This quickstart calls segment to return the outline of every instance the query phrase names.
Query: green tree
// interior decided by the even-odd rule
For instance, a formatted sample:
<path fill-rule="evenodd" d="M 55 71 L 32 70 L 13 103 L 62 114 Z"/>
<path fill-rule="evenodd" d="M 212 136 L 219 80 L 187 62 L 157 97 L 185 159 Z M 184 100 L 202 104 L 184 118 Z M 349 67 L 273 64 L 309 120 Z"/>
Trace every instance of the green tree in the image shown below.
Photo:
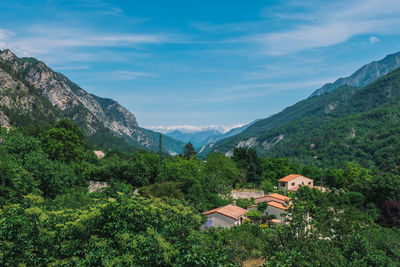
<path fill-rule="evenodd" d="M 237 164 L 238 168 L 239 168 L 244 170 L 246 175 L 247 181 L 255 184 L 256 185 L 260 185 L 262 179 L 261 178 L 262 167 L 261 166 L 261 161 L 257 154 L 255 150 L 250 148 L 235 148 L 233 152 L 232 160 Z"/>
<path fill-rule="evenodd" d="M 261 220 L 261 219 L 263 215 L 261 211 L 257 210 L 251 210 L 247 213 L 247 217 L 253 220 L 257 220 L 257 221 Z"/>
<path fill-rule="evenodd" d="M 208 155 L 205 163 L 203 169 L 206 175 L 214 175 L 219 177 L 220 181 L 226 184 L 228 184 L 234 187 L 237 184 L 243 183 L 243 176 L 238 169 L 236 165 L 232 160 L 221 153 L 213 153 Z"/>
<path fill-rule="evenodd" d="M 84 155 L 83 145 L 83 141 L 79 135 L 75 132 L 71 130 L 63 128 L 59 128 L 55 127 L 57 128 L 52 128 L 40 134 L 40 139 L 44 152 L 47 153 L 52 160 L 57 160 L 68 163 L 73 161 L 75 162 L 79 162 L 83 159 Z"/>
<path fill-rule="evenodd" d="M 193 144 L 190 142 L 188 142 L 183 148 L 183 157 L 187 159 L 191 158 L 192 157 L 196 156 L 196 150 L 194 148 Z"/>

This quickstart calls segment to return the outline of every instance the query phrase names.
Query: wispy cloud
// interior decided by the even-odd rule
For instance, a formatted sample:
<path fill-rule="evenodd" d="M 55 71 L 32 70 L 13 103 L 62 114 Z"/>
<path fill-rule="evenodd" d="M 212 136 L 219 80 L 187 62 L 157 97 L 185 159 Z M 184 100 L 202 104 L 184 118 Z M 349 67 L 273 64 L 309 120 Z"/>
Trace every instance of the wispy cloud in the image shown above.
<path fill-rule="evenodd" d="M 134 80 L 143 77 L 156 77 L 156 75 L 151 73 L 143 72 L 130 71 L 122 70 L 116 70 L 118 71 L 105 72 L 101 73 L 97 73 L 96 76 L 100 78 L 97 79 L 116 80 Z"/>
<path fill-rule="evenodd" d="M 185 37 L 174 34 L 162 33 L 128 33 L 108 32 L 104 31 L 100 32 L 87 28 L 78 28 L 50 27 L 46 25 L 35 25 L 18 32 L 11 33 L 4 29 L 0 31 L 0 41 L 9 48 L 13 50 L 18 54 L 22 56 L 32 56 L 51 55 L 69 48 L 72 55 L 74 50 L 78 52 L 88 48 L 139 48 L 142 46 L 152 44 L 161 44 L 179 42 L 183 41 Z"/>
<path fill-rule="evenodd" d="M 89 69 L 89 66 L 87 65 L 72 65 L 70 66 L 54 66 L 53 68 L 58 71 L 69 70 L 84 70 Z"/>
<path fill-rule="evenodd" d="M 313 18 L 318 18 L 313 21 L 301 21 L 291 29 L 283 31 L 252 35 L 249 40 L 260 43 L 264 48 L 264 53 L 270 55 L 278 56 L 286 54 L 295 53 L 303 50 L 330 46 L 342 43 L 357 35 L 379 33 L 384 34 L 399 33 L 400 18 L 397 13 L 400 12 L 400 2 L 393 0 L 366 0 L 360 1 L 342 2 L 320 6 L 316 5 L 312 3 L 307 11 L 295 15 L 303 17 L 307 15 Z"/>
<path fill-rule="evenodd" d="M 382 41 L 380 39 L 374 36 L 371 36 L 369 39 L 370 43 L 372 43 L 373 44 Z"/>

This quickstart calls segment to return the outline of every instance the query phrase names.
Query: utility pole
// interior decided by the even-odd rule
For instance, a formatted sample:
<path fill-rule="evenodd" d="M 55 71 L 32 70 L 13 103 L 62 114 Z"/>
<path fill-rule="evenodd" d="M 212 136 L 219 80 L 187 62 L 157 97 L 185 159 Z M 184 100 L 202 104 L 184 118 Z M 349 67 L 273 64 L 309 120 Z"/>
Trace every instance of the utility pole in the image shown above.
<path fill-rule="evenodd" d="M 159 137 L 159 174 L 160 178 L 164 178 L 162 177 L 163 175 L 163 162 L 162 145 L 162 135 L 160 132 Z"/>

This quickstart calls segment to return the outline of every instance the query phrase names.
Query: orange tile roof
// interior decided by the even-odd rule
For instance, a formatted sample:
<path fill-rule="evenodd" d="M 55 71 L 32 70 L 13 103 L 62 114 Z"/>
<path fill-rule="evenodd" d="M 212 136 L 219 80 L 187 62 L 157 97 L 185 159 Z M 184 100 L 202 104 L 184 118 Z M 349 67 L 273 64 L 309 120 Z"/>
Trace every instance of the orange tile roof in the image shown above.
<path fill-rule="evenodd" d="M 285 201 L 287 200 L 291 200 L 291 198 L 277 193 L 274 193 L 266 195 L 267 196 L 281 200 Z"/>
<path fill-rule="evenodd" d="M 270 220 L 271 223 L 276 224 L 280 224 L 281 222 L 281 220 L 277 219 L 274 219 Z"/>
<path fill-rule="evenodd" d="M 235 219 L 244 215 L 249 211 L 237 206 L 234 206 L 230 204 L 230 205 L 225 206 L 214 209 L 203 213 L 203 214 L 207 215 L 213 213 L 219 213 L 228 217 Z"/>
<path fill-rule="evenodd" d="M 279 203 L 272 201 L 270 201 L 269 203 L 268 201 L 268 205 L 284 210 L 287 210 L 288 208 L 288 207 Z"/>
<path fill-rule="evenodd" d="M 283 182 L 288 182 L 296 178 L 301 176 L 311 180 L 313 179 L 306 177 L 302 175 L 296 174 L 290 174 L 285 177 L 278 180 L 278 181 Z"/>

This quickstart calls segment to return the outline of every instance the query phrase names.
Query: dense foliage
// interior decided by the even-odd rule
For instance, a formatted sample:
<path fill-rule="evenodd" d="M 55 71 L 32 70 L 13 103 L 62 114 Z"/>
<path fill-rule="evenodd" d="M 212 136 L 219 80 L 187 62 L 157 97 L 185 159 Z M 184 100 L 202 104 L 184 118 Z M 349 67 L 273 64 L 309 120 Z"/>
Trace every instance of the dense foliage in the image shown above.
<path fill-rule="evenodd" d="M 399 224 L 400 178 L 392 174 L 365 169 L 355 162 L 347 162 L 343 168 L 321 168 L 292 161 L 286 158 L 260 158 L 253 149 L 236 149 L 231 159 L 220 153 L 210 154 L 204 162 L 194 155 L 169 157 L 164 156 L 161 167 L 158 154 L 142 151 L 123 153 L 119 151 L 107 151 L 104 158 L 98 160 L 79 127 L 67 121 L 61 121 L 50 127 L 34 128 L 0 129 L 0 264 L 4 266 L 61 266 L 234 266 L 247 262 L 264 263 L 268 266 L 307 266 L 322 265 L 345 266 L 395 266 L 400 260 L 400 235 Z M 230 191 L 234 188 L 258 188 L 272 193 L 278 179 L 290 173 L 301 173 L 314 179 L 316 183 L 332 188 L 328 193 L 302 187 L 298 193 L 292 195 L 294 203 L 288 211 L 290 224 L 268 227 L 261 213 L 267 208 L 262 204 L 248 214 L 251 222 L 228 229 L 201 230 L 206 218 L 201 212 L 231 203 Z M 89 180 L 107 182 L 109 187 L 90 194 L 87 189 Z M 253 200 L 235 200 L 238 206 L 246 207 L 253 204 Z"/>

